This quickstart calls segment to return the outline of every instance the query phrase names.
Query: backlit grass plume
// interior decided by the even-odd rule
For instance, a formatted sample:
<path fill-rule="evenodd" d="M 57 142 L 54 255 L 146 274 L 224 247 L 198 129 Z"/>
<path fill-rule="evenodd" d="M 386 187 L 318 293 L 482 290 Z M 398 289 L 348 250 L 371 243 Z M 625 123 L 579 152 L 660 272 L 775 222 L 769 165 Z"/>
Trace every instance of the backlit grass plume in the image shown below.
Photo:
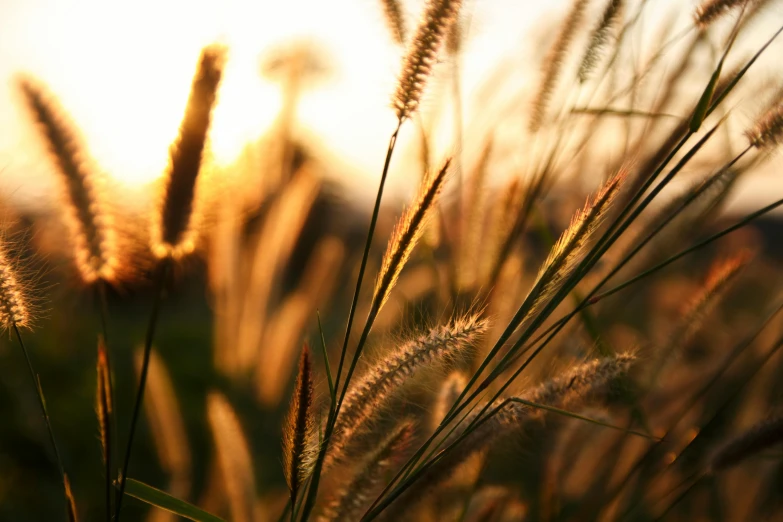
<path fill-rule="evenodd" d="M 775 416 L 767 419 L 756 424 L 741 434 L 730 440 L 713 454 L 709 467 L 714 471 L 723 470 L 734 466 L 754 455 L 777 444 L 783 443 L 783 416 Z"/>
<path fill-rule="evenodd" d="M 733 9 L 741 6 L 746 3 L 753 3 L 760 0 L 703 0 L 697 7 L 693 15 L 695 24 L 701 29 L 705 28 L 729 11 Z"/>
<path fill-rule="evenodd" d="M 189 253 L 194 249 L 197 236 L 197 228 L 194 222 L 194 205 L 197 178 L 202 166 L 202 161 L 210 127 L 211 114 L 216 102 L 218 89 L 222 75 L 226 51 L 222 46 L 212 45 L 203 49 L 193 81 L 184 117 L 181 123 L 178 137 L 170 150 L 170 163 L 166 177 L 162 204 L 155 219 L 152 234 L 152 251 L 159 258 L 171 257 L 178 258 Z"/>
<path fill-rule="evenodd" d="M 498 399 L 495 413 L 464 436 L 460 430 L 447 437 L 447 443 L 455 444 L 420 476 L 415 485 L 402 494 L 390 507 L 390 511 L 400 519 L 406 511 L 416 506 L 429 492 L 451 476 L 456 467 L 473 455 L 496 447 L 500 440 L 520 433 L 528 422 L 546 414 L 546 410 L 508 399 Z M 610 381 L 626 372 L 634 360 L 634 356 L 626 353 L 611 357 L 596 359 L 574 367 L 568 371 L 522 394 L 521 399 L 528 402 L 559 408 L 567 408 L 585 400 L 588 396 L 599 391 Z M 467 426 L 478 419 L 481 410 L 480 406 L 465 418 L 462 425 Z"/>
<path fill-rule="evenodd" d="M 575 214 L 569 226 L 562 234 L 551 250 L 546 260 L 540 269 L 534 287 L 536 292 L 534 305 L 531 309 L 533 312 L 543 303 L 552 296 L 573 271 L 585 253 L 586 248 L 594 232 L 602 223 L 608 213 L 626 178 L 628 172 L 622 168 L 618 173 L 609 180 L 598 192 L 591 202 L 589 199 L 584 208 Z"/>
<path fill-rule="evenodd" d="M 367 422 L 414 373 L 453 358 L 458 358 L 474 345 L 487 329 L 490 322 L 475 315 L 469 315 L 454 320 L 449 324 L 437 327 L 424 334 L 401 345 L 384 358 L 371 367 L 364 376 L 351 386 L 344 399 L 343 406 L 337 419 L 330 447 L 330 460 L 341 460 L 352 439 L 365 431 Z"/>
<path fill-rule="evenodd" d="M 585 10 L 588 4 L 588 0 L 573 0 L 571 8 L 562 24 L 556 40 L 543 60 L 542 78 L 533 101 L 531 118 L 529 127 L 531 132 L 536 132 L 541 126 L 545 118 L 546 113 L 570 45 L 583 20 Z"/>
<path fill-rule="evenodd" d="M 119 262 L 116 232 L 111 214 L 107 205 L 102 176 L 92 168 L 87 153 L 67 116 L 41 84 L 31 78 L 24 77 L 19 80 L 18 85 L 31 114 L 35 119 L 62 181 L 64 210 L 76 266 L 84 283 L 92 283 L 100 279 L 110 283 L 118 277 Z"/>
<path fill-rule="evenodd" d="M 283 426 L 283 465 L 285 477 L 290 491 L 292 505 L 294 505 L 299 490 L 308 474 L 307 464 L 313 460 L 307 457 L 309 440 L 312 436 L 314 428 L 312 366 L 309 348 L 305 343 L 301 354 L 294 392 L 286 419 Z"/>
<path fill-rule="evenodd" d="M 598 24 L 593 30 L 586 50 L 581 62 L 577 76 L 580 83 L 586 82 L 598 64 L 603 51 L 610 39 L 612 31 L 622 19 L 623 10 L 625 2 L 624 0 L 609 0 Z"/>
<path fill-rule="evenodd" d="M 413 436 L 414 430 L 414 425 L 412 421 L 406 420 L 396 426 L 363 461 L 358 472 L 347 485 L 340 489 L 337 495 L 330 502 L 323 515 L 318 519 L 322 522 L 332 522 L 358 520 L 363 511 L 374 497 L 389 472 L 393 471 L 396 465 L 402 458 Z"/>
<path fill-rule="evenodd" d="M 451 26 L 455 21 L 461 5 L 461 0 L 427 0 L 423 15 L 411 42 L 403 62 L 402 71 L 398 79 L 397 88 L 393 96 L 393 105 L 400 123 L 409 117 L 417 110 L 427 80 L 431 74 L 432 68 L 436 61 L 439 50 Z"/>
<path fill-rule="evenodd" d="M 773 107 L 765 114 L 760 119 L 752 128 L 746 131 L 746 135 L 751 145 L 759 149 L 770 148 L 779 144 L 783 135 L 783 103 Z"/>
<path fill-rule="evenodd" d="M 30 326 L 31 319 L 30 312 L 30 304 L 24 290 L 24 286 L 18 277 L 16 270 L 4 248 L 0 243 L 0 324 L 4 328 L 8 329 L 14 326 L 21 328 Z"/>
<path fill-rule="evenodd" d="M 400 0 L 381 0 L 385 18 L 394 42 L 399 45 L 403 45 L 406 37 L 406 32 L 404 10 Z"/>
<path fill-rule="evenodd" d="M 414 203 L 406 208 L 395 227 L 383 258 L 381 269 L 378 276 L 373 297 L 373 307 L 380 310 L 388 298 L 404 266 L 422 235 L 431 216 L 439 194 L 443 186 L 450 163 L 448 159 L 437 174 L 431 175 L 422 184 L 418 195 Z"/>

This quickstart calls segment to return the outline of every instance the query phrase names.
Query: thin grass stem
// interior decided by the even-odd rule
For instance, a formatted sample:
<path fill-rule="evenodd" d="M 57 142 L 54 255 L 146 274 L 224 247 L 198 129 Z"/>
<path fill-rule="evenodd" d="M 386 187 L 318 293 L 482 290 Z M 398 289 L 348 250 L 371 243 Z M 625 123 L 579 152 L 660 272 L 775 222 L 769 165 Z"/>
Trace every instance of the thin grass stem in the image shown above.
<path fill-rule="evenodd" d="M 24 343 L 20 332 L 15 322 L 11 325 L 24 355 L 31 378 L 36 389 L 36 393 L 41 410 L 47 429 L 51 444 L 55 454 L 56 462 L 64 490 L 66 494 L 63 498 L 67 498 L 66 477 L 62 460 L 56 441 L 50 418 L 48 412 L 42 388 L 40 383 L 40 379 L 35 372 L 29 353 Z"/>
<path fill-rule="evenodd" d="M 164 258 L 159 264 L 153 305 L 147 329 L 137 392 L 132 413 L 129 435 L 124 457 L 122 470 L 119 479 L 118 491 L 116 496 L 115 521 L 119 521 L 123 497 L 125 489 L 135 432 L 142 405 L 149 366 L 151 350 L 164 291 L 166 277 L 169 270 L 170 258 Z"/>

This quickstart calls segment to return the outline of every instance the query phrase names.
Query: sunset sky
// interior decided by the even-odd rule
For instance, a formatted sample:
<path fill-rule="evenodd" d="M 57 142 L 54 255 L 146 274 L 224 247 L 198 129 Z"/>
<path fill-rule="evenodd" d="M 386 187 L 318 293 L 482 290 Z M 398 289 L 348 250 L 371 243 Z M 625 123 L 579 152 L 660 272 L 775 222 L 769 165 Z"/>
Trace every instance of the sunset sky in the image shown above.
<path fill-rule="evenodd" d="M 280 95 L 276 85 L 259 77 L 260 57 L 273 46 L 305 36 L 331 55 L 333 75 L 306 94 L 299 109 L 299 121 L 345 164 L 358 181 L 352 184 L 363 191 L 373 190 L 394 119 L 388 103 L 400 65 L 400 50 L 391 43 L 378 0 L 288 0 L 284 2 L 244 1 L 181 1 L 139 0 L 132 3 L 95 0 L 3 0 L 0 4 L 0 78 L 0 164 L 5 194 L 12 194 L 23 202 L 35 201 L 48 192 L 52 178 L 40 155 L 29 125 L 16 101 L 11 79 L 20 72 L 30 72 L 47 83 L 80 128 L 98 164 L 119 181 L 135 187 L 158 177 L 166 165 L 168 146 L 176 134 L 200 47 L 216 40 L 228 44 L 230 57 L 214 119 L 212 146 L 217 161 L 230 163 L 244 144 L 263 133 L 279 109 Z M 466 4 L 471 14 L 472 38 L 464 62 L 464 91 L 469 94 L 500 59 L 511 57 L 520 70 L 530 67 L 529 54 L 541 30 L 539 20 L 556 20 L 564 1 L 477 0 Z M 406 2 L 411 28 L 423 2 Z M 389 180 L 392 187 L 405 183 L 402 178 Z"/>

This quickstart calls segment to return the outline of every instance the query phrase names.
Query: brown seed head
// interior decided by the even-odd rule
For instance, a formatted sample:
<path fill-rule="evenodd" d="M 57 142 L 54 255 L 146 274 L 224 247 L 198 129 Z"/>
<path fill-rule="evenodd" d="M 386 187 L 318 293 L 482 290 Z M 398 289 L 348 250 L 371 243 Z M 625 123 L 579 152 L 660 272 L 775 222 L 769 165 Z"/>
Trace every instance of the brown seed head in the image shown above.
<path fill-rule="evenodd" d="M 193 80 L 185 114 L 180 127 L 179 136 L 171 148 L 169 169 L 165 182 L 165 189 L 162 203 L 152 231 L 152 249 L 157 258 L 173 257 L 179 258 L 193 251 L 197 237 L 196 223 L 194 223 L 194 205 L 197 178 L 202 166 L 202 160 L 210 126 L 212 110 L 217 100 L 217 92 L 222 75 L 226 52 L 222 46 L 213 45 L 203 48 L 197 70 Z"/>
<path fill-rule="evenodd" d="M 308 449 L 308 440 L 312 436 L 315 424 L 313 407 L 313 395 L 312 366 L 309 347 L 305 344 L 302 350 L 294 392 L 283 429 L 283 463 L 285 476 L 291 495 L 292 501 L 295 501 L 297 493 L 306 478 L 308 470 L 305 465 L 309 460 L 305 455 Z"/>
<path fill-rule="evenodd" d="M 444 39 L 459 11 L 461 0 L 427 0 L 423 15 L 404 60 L 396 91 L 392 97 L 397 116 L 400 122 L 410 117 L 417 109 L 427 80 L 432 72 L 432 68 L 436 61 L 439 49 Z"/>
<path fill-rule="evenodd" d="M 28 77 L 22 77 L 18 83 L 19 89 L 41 132 L 62 180 L 65 217 L 69 230 L 74 259 L 83 281 L 88 284 L 100 280 L 111 282 L 117 278 L 120 265 L 114 221 L 106 200 L 103 176 L 89 166 L 89 158 L 77 135 L 75 128 L 53 98 L 40 83 Z"/>
<path fill-rule="evenodd" d="M 30 322 L 29 304 L 19 280 L 15 271 L 2 247 L 0 245 L 0 325 L 4 328 L 10 328 L 15 325 L 20 328 L 29 326 Z"/>
<path fill-rule="evenodd" d="M 778 145 L 783 135 L 783 103 L 773 107 L 750 129 L 745 133 L 751 145 L 759 149 L 766 148 L 770 148 Z"/>

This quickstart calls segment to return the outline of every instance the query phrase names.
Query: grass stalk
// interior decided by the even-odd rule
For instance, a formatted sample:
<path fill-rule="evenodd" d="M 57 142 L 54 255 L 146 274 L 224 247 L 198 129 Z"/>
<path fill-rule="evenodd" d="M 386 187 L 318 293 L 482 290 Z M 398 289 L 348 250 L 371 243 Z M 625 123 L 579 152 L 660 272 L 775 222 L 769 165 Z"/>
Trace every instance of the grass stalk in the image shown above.
<path fill-rule="evenodd" d="M 146 333 L 143 356 L 139 379 L 137 392 L 133 408 L 129 433 L 126 449 L 124 455 L 122 470 L 118 480 L 119 482 L 115 505 L 115 521 L 119 521 L 134 439 L 137 424 L 142 405 L 149 366 L 150 355 L 165 286 L 165 282 L 171 260 L 165 257 L 158 265 L 153 305 Z"/>
<path fill-rule="evenodd" d="M 62 460 L 51 423 L 39 377 L 37 375 L 35 371 L 28 351 L 24 343 L 19 329 L 14 322 L 12 328 L 23 352 L 28 370 L 33 383 L 36 389 L 36 394 L 46 426 L 50 441 L 55 454 L 56 462 L 63 487 L 64 495 L 64 499 L 68 499 L 68 494 L 67 481 Z"/>

